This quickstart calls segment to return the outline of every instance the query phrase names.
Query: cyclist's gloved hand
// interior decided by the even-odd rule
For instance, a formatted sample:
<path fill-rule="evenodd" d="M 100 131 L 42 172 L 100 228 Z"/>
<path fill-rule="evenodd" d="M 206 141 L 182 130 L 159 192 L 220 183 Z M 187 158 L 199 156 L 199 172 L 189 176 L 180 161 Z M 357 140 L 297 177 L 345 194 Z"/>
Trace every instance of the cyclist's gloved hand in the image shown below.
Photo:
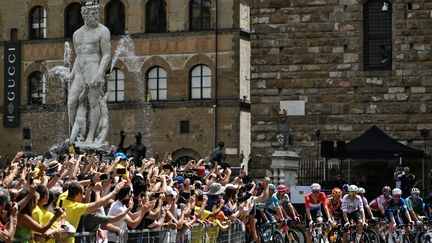
<path fill-rule="evenodd" d="M 286 223 L 287 221 L 287 219 L 283 218 L 280 220 L 282 223 Z"/>
<path fill-rule="evenodd" d="M 409 221 L 410 226 L 411 225 L 414 225 L 414 221 L 410 220 L 412 221 Z"/>
<path fill-rule="evenodd" d="M 344 224 L 344 228 L 348 228 L 350 226 L 349 222 L 348 222 Z"/>
<path fill-rule="evenodd" d="M 294 217 L 295 221 L 300 222 L 301 221 L 299 216 L 297 215 Z"/>
<path fill-rule="evenodd" d="M 417 226 L 421 226 L 422 224 L 423 223 L 419 220 L 417 220 L 416 223 Z"/>
<path fill-rule="evenodd" d="M 309 227 L 311 227 L 312 228 L 314 224 L 315 223 L 311 220 L 309 223 Z"/>
<path fill-rule="evenodd" d="M 378 221 L 378 219 L 379 218 L 375 217 L 370 218 L 374 221 Z"/>
<path fill-rule="evenodd" d="M 363 227 L 366 228 L 368 227 L 368 224 L 367 223 L 363 223 Z"/>

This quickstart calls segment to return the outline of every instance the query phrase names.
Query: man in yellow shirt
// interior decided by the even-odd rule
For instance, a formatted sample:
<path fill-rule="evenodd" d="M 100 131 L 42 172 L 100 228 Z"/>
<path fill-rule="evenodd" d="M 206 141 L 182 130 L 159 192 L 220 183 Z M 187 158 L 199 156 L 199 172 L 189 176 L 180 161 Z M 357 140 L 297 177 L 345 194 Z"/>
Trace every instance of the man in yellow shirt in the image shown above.
<path fill-rule="evenodd" d="M 77 229 L 81 216 L 93 213 L 97 211 L 101 207 L 108 203 L 110 199 L 114 197 L 120 190 L 124 186 L 124 182 L 118 183 L 112 192 L 101 198 L 97 201 L 90 203 L 81 203 L 82 199 L 84 190 L 83 186 L 78 182 L 70 182 L 67 192 L 67 197 L 62 203 L 62 208 L 65 209 L 66 215 L 66 220 Z M 68 242 L 74 242 L 73 238 L 69 238 L 73 240 L 68 240 Z M 96 193 L 100 193 L 100 190 L 95 190 Z M 59 198 L 59 200 L 62 200 L 62 194 Z"/>

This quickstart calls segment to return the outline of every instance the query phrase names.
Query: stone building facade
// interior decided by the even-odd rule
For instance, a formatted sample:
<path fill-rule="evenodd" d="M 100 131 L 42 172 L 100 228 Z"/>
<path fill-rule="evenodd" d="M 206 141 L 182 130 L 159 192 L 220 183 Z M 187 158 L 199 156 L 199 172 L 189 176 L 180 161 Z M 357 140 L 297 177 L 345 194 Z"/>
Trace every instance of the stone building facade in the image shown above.
<path fill-rule="evenodd" d="M 111 76 L 114 94 L 109 105 L 111 126 L 108 141 L 114 145 L 118 145 L 120 129 L 127 132 L 126 145 L 134 142 L 134 132 L 139 131 L 144 132 L 145 142 L 152 154 L 173 153 L 174 159 L 185 158 L 199 159 L 207 155 L 221 139 L 226 145 L 227 160 L 235 164 L 240 161 L 242 152 L 247 157 L 250 152 L 250 108 L 249 79 L 250 61 L 249 24 L 249 2 L 239 0 L 167 0 L 163 1 L 145 0 L 100 0 L 101 12 L 100 21 L 110 28 L 112 35 L 112 53 L 114 54 L 122 34 L 126 32 L 132 37 L 136 56 L 132 63 L 121 57 L 114 67 L 115 75 Z M 38 153 L 46 152 L 53 143 L 64 141 L 68 136 L 68 125 L 65 88 L 58 77 L 50 77 L 47 72 L 56 65 L 63 65 L 65 41 L 72 42 L 71 33 L 83 23 L 76 16 L 79 11 L 81 1 L 65 0 L 5 0 L 0 2 L 0 77 L 5 82 L 5 62 L 9 59 L 5 54 L 5 47 L 10 40 L 17 40 L 21 46 L 19 103 L 20 123 L 14 128 L 0 127 L 0 153 L 8 155 L 26 146 L 30 146 Z M 36 72 L 41 73 L 40 91 L 35 90 L 31 76 Z M 4 100 L 7 95 L 5 85 L 0 85 L 0 100 Z M 4 113 L 7 109 L 2 101 L 0 112 Z M 31 139 L 23 139 L 23 131 L 29 135 Z M 192 94 L 193 88 L 199 91 Z M 153 85 L 148 86 L 150 78 Z"/>
<path fill-rule="evenodd" d="M 292 112 L 289 118 L 289 124 L 294 140 L 294 150 L 305 160 L 313 160 L 317 158 L 317 143 L 316 131 L 320 129 L 320 140 L 347 141 L 357 137 L 373 125 L 377 125 L 392 137 L 410 146 L 424 150 L 424 138 L 419 134 L 422 129 L 432 129 L 432 108 L 431 104 L 432 86 L 432 2 L 425 0 L 292 0 L 252 0 L 251 5 L 251 95 L 253 171 L 261 176 L 270 163 L 270 155 L 279 148 L 275 137 L 278 112 L 282 105 Z"/>

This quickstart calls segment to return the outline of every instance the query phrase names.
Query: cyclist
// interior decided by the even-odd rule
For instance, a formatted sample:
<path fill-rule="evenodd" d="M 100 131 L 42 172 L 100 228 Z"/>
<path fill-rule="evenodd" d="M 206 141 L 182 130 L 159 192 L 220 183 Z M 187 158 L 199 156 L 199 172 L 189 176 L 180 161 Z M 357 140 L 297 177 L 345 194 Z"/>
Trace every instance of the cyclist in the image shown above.
<path fill-rule="evenodd" d="M 290 212 L 294 217 L 295 220 L 299 222 L 300 220 L 299 215 L 295 209 L 290 201 L 290 198 L 288 194 L 289 190 L 285 185 L 278 185 L 277 188 L 277 192 L 274 194 L 278 200 L 279 204 L 282 208 L 282 212 L 285 219 L 289 218 L 289 217 L 283 206 L 286 206 Z"/>
<path fill-rule="evenodd" d="M 327 219 L 331 220 L 328 208 L 328 201 L 327 197 L 324 192 L 321 192 L 321 186 L 317 183 L 313 183 L 310 187 L 312 191 L 305 196 L 305 206 L 307 219 L 306 224 L 306 228 L 312 228 L 315 221 L 319 223 L 323 223 L 323 217 L 322 210 L 323 210 Z M 312 242 L 312 233 L 308 229 L 307 234 L 307 242 Z"/>
<path fill-rule="evenodd" d="M 409 196 L 406 200 L 407 208 L 412 218 L 416 223 L 418 225 L 420 225 L 422 220 L 425 218 L 425 204 L 423 200 L 424 199 L 420 197 L 420 190 L 417 188 L 412 188 L 411 191 L 411 196 Z"/>
<path fill-rule="evenodd" d="M 374 215 L 374 216 L 379 218 L 384 219 L 385 213 L 385 208 L 387 204 L 388 201 L 392 198 L 391 193 L 391 188 L 388 186 L 384 186 L 382 190 L 382 193 L 384 193 L 373 200 L 369 203 L 369 206 L 372 211 Z"/>
<path fill-rule="evenodd" d="M 357 225 L 357 239 L 360 240 L 363 229 L 363 225 L 365 224 L 365 215 L 363 207 L 363 202 L 360 196 L 357 195 L 358 187 L 355 185 L 350 185 L 348 188 L 348 194 L 343 197 L 342 202 L 342 206 L 343 216 L 345 224 L 344 227 L 348 228 L 352 219 Z M 345 240 L 346 238 L 345 234 L 344 236 Z"/>
<path fill-rule="evenodd" d="M 329 212 L 331 216 L 335 222 L 341 223 L 343 213 L 342 210 L 341 205 L 342 207 L 342 201 L 341 197 L 342 195 L 342 191 L 340 188 L 336 187 L 332 189 L 332 193 L 330 197 L 329 198 L 329 204 L 328 209 L 329 207 Z"/>
<path fill-rule="evenodd" d="M 389 221 L 389 233 L 393 233 L 394 227 L 398 225 L 403 224 L 403 222 L 399 214 L 399 212 L 400 212 L 404 213 L 410 224 L 413 224 L 409 212 L 408 212 L 405 200 L 401 198 L 402 192 L 402 190 L 398 188 L 394 188 L 392 191 L 392 199 L 388 201 L 387 206 L 385 212 L 385 217 L 387 221 L 388 223 Z"/>
<path fill-rule="evenodd" d="M 377 220 L 377 219 L 373 214 L 371 209 L 368 203 L 368 201 L 366 197 L 365 196 L 365 192 L 366 192 L 364 188 L 359 186 L 357 194 L 361 197 L 363 204 L 364 209 L 367 214 L 369 215 L 372 220 Z"/>
<path fill-rule="evenodd" d="M 425 211 L 426 217 L 428 220 L 432 220 L 432 193 L 429 194 L 429 195 L 424 198 L 425 207 Z"/>

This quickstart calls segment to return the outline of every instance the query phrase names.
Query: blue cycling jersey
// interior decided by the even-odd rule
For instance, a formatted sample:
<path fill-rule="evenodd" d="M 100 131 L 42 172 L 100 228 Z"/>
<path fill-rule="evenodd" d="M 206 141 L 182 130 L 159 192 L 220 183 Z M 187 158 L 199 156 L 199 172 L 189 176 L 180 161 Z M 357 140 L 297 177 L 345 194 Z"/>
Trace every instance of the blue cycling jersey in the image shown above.
<path fill-rule="evenodd" d="M 425 206 L 423 199 L 421 197 L 417 197 L 415 201 L 414 201 L 412 196 L 408 196 L 410 197 L 406 198 L 407 207 L 409 211 L 416 211 L 416 212 L 420 210 L 424 210 Z"/>
<path fill-rule="evenodd" d="M 402 198 L 396 199 L 394 198 L 390 200 L 387 203 L 386 210 L 385 208 L 386 213 L 389 212 L 393 212 L 398 210 L 402 212 L 406 212 L 408 210 L 407 208 L 406 201 Z"/>

